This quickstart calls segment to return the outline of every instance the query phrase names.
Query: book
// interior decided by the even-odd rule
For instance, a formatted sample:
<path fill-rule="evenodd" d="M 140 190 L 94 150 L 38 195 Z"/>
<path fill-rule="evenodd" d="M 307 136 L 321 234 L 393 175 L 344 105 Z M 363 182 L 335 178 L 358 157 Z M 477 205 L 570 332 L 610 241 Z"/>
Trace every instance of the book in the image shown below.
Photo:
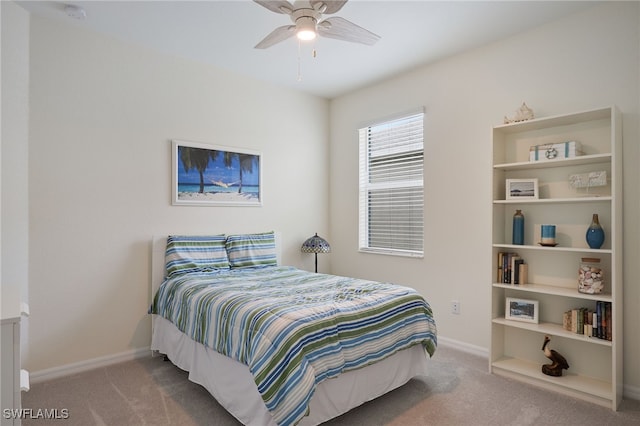
<path fill-rule="evenodd" d="M 567 311 L 563 312 L 562 323 L 563 329 L 578 334 L 582 334 L 591 337 L 598 337 L 603 332 L 605 336 L 607 335 L 602 324 L 600 317 L 606 315 L 605 306 L 604 304 L 599 307 L 603 313 L 599 314 L 597 307 L 595 311 L 585 307 L 574 308 Z M 597 306 L 601 302 L 596 302 Z"/>
<path fill-rule="evenodd" d="M 525 263 L 521 263 L 519 266 L 519 284 L 524 284 L 528 283 L 528 265 Z"/>
<path fill-rule="evenodd" d="M 590 337 L 592 336 L 592 324 L 591 324 L 593 316 L 592 311 L 586 308 L 584 310 L 583 330 L 583 334 Z"/>
<path fill-rule="evenodd" d="M 600 338 L 602 338 L 602 310 L 603 306 L 601 301 L 597 301 L 599 302 L 596 302 L 596 321 L 594 325 L 595 327 L 595 337 Z"/>
<path fill-rule="evenodd" d="M 513 255 L 513 253 L 505 253 L 504 262 L 503 269 L 504 267 L 504 282 L 505 284 L 509 284 L 511 280 L 511 258 Z"/>
<path fill-rule="evenodd" d="M 605 302 L 605 312 L 606 330 L 605 334 L 606 340 L 611 341 L 612 341 L 612 307 L 611 302 Z"/>
<path fill-rule="evenodd" d="M 523 283 L 521 277 L 521 267 L 524 263 L 524 259 L 520 258 L 517 258 L 514 263 L 514 278 L 513 283 L 516 284 L 521 284 Z"/>
<path fill-rule="evenodd" d="M 584 332 L 584 314 L 585 308 L 580 308 L 578 309 L 577 310 L 577 318 L 576 333 L 579 334 L 583 334 Z"/>
<path fill-rule="evenodd" d="M 607 331 L 607 316 L 606 312 L 607 310 L 607 306 L 606 302 L 597 302 L 601 304 L 601 317 L 600 321 L 601 325 L 600 330 L 600 336 L 598 336 L 602 339 L 606 339 Z"/>
<path fill-rule="evenodd" d="M 509 253 L 504 252 L 503 257 L 503 267 L 502 282 L 506 284 L 507 282 L 508 284 L 508 267 Z"/>
<path fill-rule="evenodd" d="M 571 331 L 572 328 L 571 323 L 571 311 L 569 310 L 570 311 L 565 311 L 563 314 L 563 329 L 569 331 Z"/>
<path fill-rule="evenodd" d="M 518 274 L 517 271 L 518 266 L 518 262 L 521 258 L 516 254 L 515 254 L 511 256 L 510 261 L 510 284 L 518 284 L 517 279 Z"/>
<path fill-rule="evenodd" d="M 514 258 L 518 257 L 518 254 L 513 252 L 499 252 L 497 259 L 497 282 L 505 284 L 513 284 L 513 266 Z"/>

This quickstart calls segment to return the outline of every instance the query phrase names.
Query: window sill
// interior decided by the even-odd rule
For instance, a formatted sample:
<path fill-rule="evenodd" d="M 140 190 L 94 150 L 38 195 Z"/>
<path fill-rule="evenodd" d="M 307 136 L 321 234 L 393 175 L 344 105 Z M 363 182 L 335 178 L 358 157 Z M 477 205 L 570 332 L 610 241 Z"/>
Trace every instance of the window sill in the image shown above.
<path fill-rule="evenodd" d="M 399 250 L 383 249 L 363 248 L 359 248 L 359 252 L 363 253 L 384 255 L 405 257 L 416 258 L 420 258 L 420 259 L 424 258 L 424 253 L 422 252 L 405 251 Z"/>

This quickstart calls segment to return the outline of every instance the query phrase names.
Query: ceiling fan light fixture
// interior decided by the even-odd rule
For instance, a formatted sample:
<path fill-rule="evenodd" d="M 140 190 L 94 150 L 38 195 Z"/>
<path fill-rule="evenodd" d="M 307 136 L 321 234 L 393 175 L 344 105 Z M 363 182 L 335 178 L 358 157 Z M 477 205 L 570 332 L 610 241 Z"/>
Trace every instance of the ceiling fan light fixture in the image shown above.
<path fill-rule="evenodd" d="M 296 20 L 296 35 L 298 39 L 303 41 L 307 41 L 315 39 L 317 35 L 316 30 L 316 21 L 313 17 L 303 16 Z"/>
<path fill-rule="evenodd" d="M 275 13 L 288 15 L 294 25 L 282 26 L 276 28 L 254 47 L 258 49 L 265 49 L 296 35 L 299 41 L 313 40 L 317 37 L 324 37 L 369 45 L 375 44 L 381 37 L 343 18 L 336 16 L 325 19 L 324 15 L 331 15 L 341 10 L 348 0 L 310 0 L 304 1 L 276 0 L 252 0 L 257 4 Z"/>

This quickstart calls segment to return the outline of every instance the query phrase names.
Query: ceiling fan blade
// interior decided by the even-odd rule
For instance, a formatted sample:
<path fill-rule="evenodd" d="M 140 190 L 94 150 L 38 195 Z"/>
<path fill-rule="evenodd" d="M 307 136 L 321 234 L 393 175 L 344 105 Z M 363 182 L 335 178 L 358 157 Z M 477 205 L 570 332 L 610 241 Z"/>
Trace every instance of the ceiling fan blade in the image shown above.
<path fill-rule="evenodd" d="M 317 27 L 319 35 L 330 38 L 347 41 L 371 45 L 375 44 L 381 37 L 341 17 L 331 17 L 319 23 Z"/>
<path fill-rule="evenodd" d="M 273 12 L 283 14 L 290 14 L 294 11 L 294 6 L 290 2 L 286 1 L 280 1 L 258 0 L 253 1 L 257 3 Z"/>
<path fill-rule="evenodd" d="M 265 49 L 274 45 L 287 39 L 295 34 L 295 25 L 288 25 L 286 26 L 282 26 L 277 28 L 269 34 L 261 41 L 254 47 L 257 49 Z"/>
<path fill-rule="evenodd" d="M 311 0 L 310 3 L 311 7 L 316 10 L 320 10 L 324 14 L 332 14 L 337 12 L 346 4 L 348 0 L 341 1 L 335 0 Z M 324 7 L 324 10 L 321 9 Z"/>

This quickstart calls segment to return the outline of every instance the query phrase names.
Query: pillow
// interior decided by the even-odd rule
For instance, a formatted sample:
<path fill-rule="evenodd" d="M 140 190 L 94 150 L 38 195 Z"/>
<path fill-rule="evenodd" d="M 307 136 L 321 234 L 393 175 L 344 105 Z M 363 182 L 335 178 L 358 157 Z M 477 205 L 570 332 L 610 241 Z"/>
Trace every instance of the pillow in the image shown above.
<path fill-rule="evenodd" d="M 216 235 L 212 236 L 168 236 L 165 256 L 166 272 L 168 277 L 172 277 L 183 274 L 193 272 L 211 272 L 222 269 L 229 269 L 229 264 L 225 244 L 226 239 L 224 235 Z"/>
<path fill-rule="evenodd" d="M 275 239 L 274 231 L 265 233 L 253 234 L 228 235 L 226 242 L 226 248 L 230 266 L 232 268 L 236 268 L 262 266 L 277 266 L 277 261 Z"/>

